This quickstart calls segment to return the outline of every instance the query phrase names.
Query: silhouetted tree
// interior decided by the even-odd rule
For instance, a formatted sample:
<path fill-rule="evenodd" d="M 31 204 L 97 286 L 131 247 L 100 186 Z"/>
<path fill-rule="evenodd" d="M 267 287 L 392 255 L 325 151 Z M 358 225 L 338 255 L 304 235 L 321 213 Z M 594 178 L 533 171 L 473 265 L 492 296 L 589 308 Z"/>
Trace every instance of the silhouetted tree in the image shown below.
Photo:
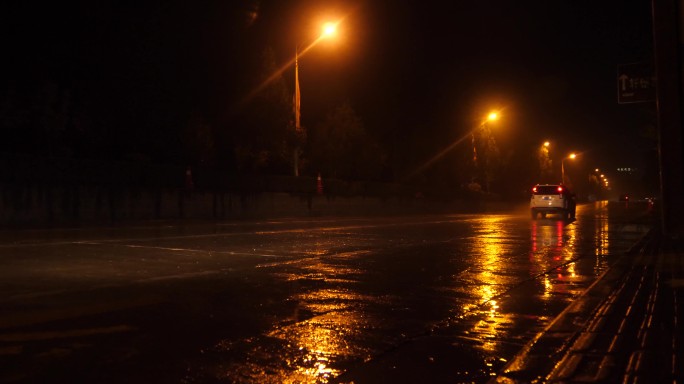
<path fill-rule="evenodd" d="M 216 165 L 216 142 L 213 130 L 213 126 L 197 113 L 189 119 L 189 121 L 186 128 L 183 141 L 186 149 L 186 159 L 189 164 L 195 164 L 205 166 L 212 166 Z"/>
<path fill-rule="evenodd" d="M 327 115 L 324 121 L 309 132 L 308 137 L 307 167 L 311 173 L 320 172 L 330 177 L 349 179 L 370 179 L 379 178 L 383 165 L 386 160 L 384 152 L 374 139 L 366 131 L 362 121 L 349 104 L 345 103 L 337 107 Z"/>
<path fill-rule="evenodd" d="M 549 150 L 547 146 L 541 146 L 538 151 L 537 155 L 539 166 L 539 173 L 540 177 L 539 182 L 552 182 L 553 176 L 553 163 L 549 155 Z"/>
<path fill-rule="evenodd" d="M 499 177 L 501 170 L 501 156 L 499 148 L 488 124 L 485 124 L 475 132 L 474 143 L 477 153 L 477 159 L 475 163 L 478 177 L 483 183 L 483 190 L 490 192 L 490 184 Z"/>
<path fill-rule="evenodd" d="M 278 76 L 267 84 L 246 107 L 241 116 L 234 132 L 234 154 L 237 167 L 241 171 L 285 174 L 289 172 L 291 168 L 293 146 L 296 139 L 292 122 L 292 99 L 282 76 Z M 262 71 L 256 85 L 275 74 L 277 70 L 273 49 L 267 48 L 262 55 Z"/>
<path fill-rule="evenodd" d="M 32 153 L 44 155 L 66 155 L 74 153 L 68 134 L 68 130 L 73 107 L 71 91 L 50 80 L 35 85 L 26 82 L 18 84 L 14 87 L 8 87 L 3 94 L 0 105 L 0 128 L 5 136 L 3 151 L 11 152 Z"/>

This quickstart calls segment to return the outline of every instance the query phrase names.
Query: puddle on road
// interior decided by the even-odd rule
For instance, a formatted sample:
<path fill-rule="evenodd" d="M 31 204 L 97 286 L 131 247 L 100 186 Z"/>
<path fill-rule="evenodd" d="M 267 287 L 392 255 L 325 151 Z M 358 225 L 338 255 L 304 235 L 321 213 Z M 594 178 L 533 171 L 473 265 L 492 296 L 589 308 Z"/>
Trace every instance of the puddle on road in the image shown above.
<path fill-rule="evenodd" d="M 370 323 L 353 311 L 346 311 L 343 304 L 332 304 L 328 307 L 321 304 L 315 309 L 326 311 L 321 315 L 317 315 L 305 320 L 293 319 L 287 324 L 283 324 L 260 336 L 244 340 L 219 342 L 214 348 L 205 352 L 202 363 L 196 371 L 189 371 L 187 379 L 191 382 L 214 381 L 241 383 L 326 383 L 332 378 L 340 375 L 345 367 L 368 360 L 379 351 L 368 349 L 362 339 L 378 326 Z M 215 363 L 207 365 L 207 358 Z"/>

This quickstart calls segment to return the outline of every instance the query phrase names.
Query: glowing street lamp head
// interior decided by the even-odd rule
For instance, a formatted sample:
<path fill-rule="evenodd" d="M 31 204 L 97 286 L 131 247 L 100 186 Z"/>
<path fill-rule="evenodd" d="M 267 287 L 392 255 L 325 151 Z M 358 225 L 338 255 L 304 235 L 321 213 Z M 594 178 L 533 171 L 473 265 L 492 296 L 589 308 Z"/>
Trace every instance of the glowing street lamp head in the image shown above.
<path fill-rule="evenodd" d="M 575 159 L 577 155 L 575 153 L 571 153 L 569 156 L 570 159 Z"/>
<path fill-rule="evenodd" d="M 545 141 L 543 144 L 543 146 L 548 148 L 550 146 L 550 142 L 549 141 Z"/>
<path fill-rule="evenodd" d="M 498 118 L 498 113 L 496 112 L 492 112 L 487 116 L 487 120 L 492 121 L 497 120 Z"/>
<path fill-rule="evenodd" d="M 336 33 L 337 25 L 336 23 L 328 22 L 323 25 L 321 37 L 326 38 L 331 37 Z"/>

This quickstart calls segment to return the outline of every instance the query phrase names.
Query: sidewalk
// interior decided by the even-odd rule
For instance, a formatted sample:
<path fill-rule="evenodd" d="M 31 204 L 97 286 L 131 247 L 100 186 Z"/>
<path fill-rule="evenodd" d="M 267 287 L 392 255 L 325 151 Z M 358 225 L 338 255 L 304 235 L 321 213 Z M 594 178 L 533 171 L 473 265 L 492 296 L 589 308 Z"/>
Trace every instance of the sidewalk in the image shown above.
<path fill-rule="evenodd" d="M 684 382 L 684 255 L 682 243 L 665 242 L 656 230 L 652 230 L 633 250 L 624 256 L 598 279 L 588 290 L 557 317 L 545 330 L 529 343 L 500 373 L 491 383 L 664 383 Z"/>

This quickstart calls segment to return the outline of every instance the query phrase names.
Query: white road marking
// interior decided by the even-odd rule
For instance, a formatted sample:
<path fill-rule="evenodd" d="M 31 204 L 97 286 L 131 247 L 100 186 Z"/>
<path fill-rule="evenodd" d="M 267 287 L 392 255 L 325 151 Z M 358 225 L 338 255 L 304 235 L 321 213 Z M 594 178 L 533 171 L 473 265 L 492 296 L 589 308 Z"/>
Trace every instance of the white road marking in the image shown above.
<path fill-rule="evenodd" d="M 136 331 L 134 330 L 138 329 L 127 325 L 119 325 L 108 327 L 83 329 L 56 331 L 30 332 L 24 333 L 22 332 L 6 334 L 0 334 L 0 342 L 15 342 L 38 341 L 58 339 L 80 337 L 107 334 Z"/>

